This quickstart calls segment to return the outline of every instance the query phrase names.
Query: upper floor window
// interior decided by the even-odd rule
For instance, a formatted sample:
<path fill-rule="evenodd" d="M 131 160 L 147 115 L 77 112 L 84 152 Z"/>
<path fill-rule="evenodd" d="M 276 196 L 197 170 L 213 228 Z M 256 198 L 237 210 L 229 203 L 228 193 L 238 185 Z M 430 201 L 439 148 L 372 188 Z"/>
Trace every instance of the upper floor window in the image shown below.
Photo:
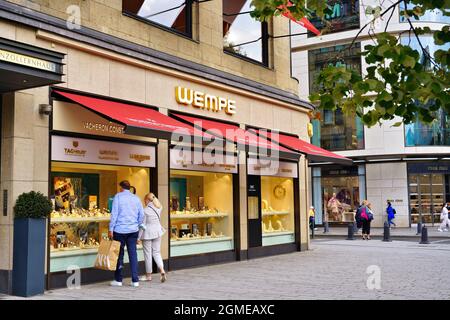
<path fill-rule="evenodd" d="M 433 22 L 446 23 L 450 23 L 450 16 L 444 16 L 442 11 L 437 9 L 433 10 L 426 10 L 424 14 L 420 16 L 419 21 L 424 22 Z M 412 10 L 415 6 L 414 4 L 408 2 L 407 7 L 408 10 Z M 404 11 L 405 7 L 404 2 L 400 2 L 400 12 Z M 407 22 L 407 21 L 404 15 L 400 14 L 400 22 Z M 411 21 L 417 21 L 414 17 L 410 17 Z"/>
<path fill-rule="evenodd" d="M 192 0 L 163 0 L 165 1 L 157 0 L 123 0 L 123 12 L 161 27 L 166 28 L 191 37 L 192 31 Z"/>
<path fill-rule="evenodd" d="M 332 65 L 335 66 L 344 66 L 347 68 L 355 70 L 361 73 L 361 55 L 360 57 L 361 48 L 360 43 L 355 43 L 351 49 L 348 49 L 348 44 L 336 46 L 317 49 L 308 51 L 309 77 L 309 81 L 310 93 L 316 92 L 319 88 L 316 82 L 317 78 L 322 70 L 328 66 Z"/>
<path fill-rule="evenodd" d="M 322 20 L 317 18 L 310 21 L 318 30 L 324 31 L 324 34 L 356 29 L 360 28 L 359 1 L 357 0 L 331 0 L 327 1 L 328 8 L 333 12 L 325 16 L 325 20 L 329 23 L 329 29 L 323 30 L 327 26 Z M 308 37 L 313 36 L 317 36 L 309 31 L 308 33 Z"/>
<path fill-rule="evenodd" d="M 435 120 L 429 124 L 422 123 L 417 117 L 416 122 L 405 125 L 405 142 L 406 146 L 434 146 L 443 145 L 450 146 L 450 115 L 441 109 L 435 113 Z M 416 37 L 412 36 L 401 36 L 400 40 L 401 44 L 410 46 L 412 48 L 418 51 L 420 55 L 420 61 L 427 68 L 431 70 L 433 66 L 431 61 L 428 56 L 423 54 L 421 47 Z M 434 54 L 438 49 L 447 50 L 450 48 L 450 44 L 446 44 L 442 46 L 435 45 L 433 35 L 422 35 L 418 37 L 424 49 L 428 51 L 429 55 L 434 56 Z M 434 103 L 431 100 L 429 104 Z"/>
<path fill-rule="evenodd" d="M 415 123 L 405 125 L 405 142 L 407 147 L 420 146 L 450 146 L 450 115 L 443 110 L 438 110 L 435 114 L 436 119 L 432 123 L 428 124 L 422 123 L 417 118 Z"/>
<path fill-rule="evenodd" d="M 313 120 L 314 134 L 311 140 L 313 144 L 330 151 L 335 151 L 356 150 L 364 148 L 364 127 L 360 118 L 343 114 L 341 110 L 337 109 L 338 110 L 323 110 L 321 120 Z"/>
<path fill-rule="evenodd" d="M 224 50 L 229 53 L 267 65 L 268 65 L 268 36 L 267 23 L 260 22 L 251 17 L 250 12 L 254 9 L 251 5 L 251 0 L 223 0 L 223 28 Z"/>

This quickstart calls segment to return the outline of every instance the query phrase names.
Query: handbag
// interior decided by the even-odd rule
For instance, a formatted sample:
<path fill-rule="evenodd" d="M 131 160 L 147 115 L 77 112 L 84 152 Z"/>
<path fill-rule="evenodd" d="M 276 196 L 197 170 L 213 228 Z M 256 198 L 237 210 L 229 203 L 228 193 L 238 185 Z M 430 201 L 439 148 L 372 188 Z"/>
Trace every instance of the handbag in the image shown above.
<path fill-rule="evenodd" d="M 374 215 L 373 214 L 370 210 L 366 212 L 368 219 L 368 221 L 372 221 L 374 219 Z"/>

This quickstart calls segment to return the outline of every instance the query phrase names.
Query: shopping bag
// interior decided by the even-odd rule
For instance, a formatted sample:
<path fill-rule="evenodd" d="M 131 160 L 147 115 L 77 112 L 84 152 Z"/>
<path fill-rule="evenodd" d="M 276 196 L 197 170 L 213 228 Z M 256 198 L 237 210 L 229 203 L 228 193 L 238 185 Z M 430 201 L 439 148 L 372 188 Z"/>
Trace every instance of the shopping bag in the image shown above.
<path fill-rule="evenodd" d="M 115 271 L 116 269 L 119 254 L 120 250 L 120 242 L 112 240 L 102 240 L 99 247 L 97 256 L 96 258 L 94 268 L 102 270 Z"/>

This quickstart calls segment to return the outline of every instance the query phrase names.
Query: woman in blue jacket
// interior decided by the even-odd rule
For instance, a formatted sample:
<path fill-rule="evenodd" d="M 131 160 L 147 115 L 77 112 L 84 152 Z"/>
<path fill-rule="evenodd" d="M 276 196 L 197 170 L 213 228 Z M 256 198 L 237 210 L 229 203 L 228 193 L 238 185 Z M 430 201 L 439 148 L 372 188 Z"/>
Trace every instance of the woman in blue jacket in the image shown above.
<path fill-rule="evenodd" d="M 390 228 L 391 224 L 393 224 L 395 228 L 396 226 L 396 225 L 393 221 L 395 218 L 395 210 L 392 206 L 391 202 L 388 201 L 387 203 L 388 205 L 386 209 L 388 220 L 388 224 Z"/>

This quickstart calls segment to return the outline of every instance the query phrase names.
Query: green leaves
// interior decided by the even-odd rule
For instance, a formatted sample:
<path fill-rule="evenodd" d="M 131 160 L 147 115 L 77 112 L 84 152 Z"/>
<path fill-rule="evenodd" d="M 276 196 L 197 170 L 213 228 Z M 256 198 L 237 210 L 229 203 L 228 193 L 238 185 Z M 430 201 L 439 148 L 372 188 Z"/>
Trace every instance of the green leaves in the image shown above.
<path fill-rule="evenodd" d="M 391 120 L 397 117 L 401 117 L 402 122 L 396 122 L 394 126 L 419 120 L 428 123 L 433 121 L 435 112 L 441 108 L 450 113 L 450 77 L 448 73 L 450 66 L 450 50 L 448 44 L 450 40 L 450 26 L 446 25 L 440 30 L 436 31 L 426 27 L 416 27 L 410 33 L 412 38 L 416 35 L 433 36 L 435 45 L 444 47 L 434 52 L 434 57 L 430 57 L 428 52 L 424 53 L 413 49 L 408 45 L 402 45 L 396 35 L 385 32 L 376 35 L 376 43 L 366 46 L 361 54 L 369 66 L 363 76 L 358 72 L 348 69 L 344 66 L 329 66 L 323 69 L 316 79 L 319 90 L 311 93 L 309 99 L 321 109 L 333 109 L 340 108 L 345 112 L 358 115 L 366 125 L 372 126 L 384 120 Z M 264 20 L 287 11 L 296 19 L 316 17 L 322 17 L 331 13 L 326 0 L 290 0 L 293 6 L 288 6 L 289 0 L 253 0 L 252 4 L 255 8 L 252 16 L 260 20 Z M 402 14 L 407 18 L 412 17 L 418 19 L 428 10 L 440 10 L 445 16 L 449 16 L 450 0 L 409 0 L 414 5 L 404 10 Z M 376 7 L 367 7 L 367 11 L 372 15 L 381 16 L 387 12 L 382 12 Z M 347 46 L 344 50 L 350 50 Z"/>

